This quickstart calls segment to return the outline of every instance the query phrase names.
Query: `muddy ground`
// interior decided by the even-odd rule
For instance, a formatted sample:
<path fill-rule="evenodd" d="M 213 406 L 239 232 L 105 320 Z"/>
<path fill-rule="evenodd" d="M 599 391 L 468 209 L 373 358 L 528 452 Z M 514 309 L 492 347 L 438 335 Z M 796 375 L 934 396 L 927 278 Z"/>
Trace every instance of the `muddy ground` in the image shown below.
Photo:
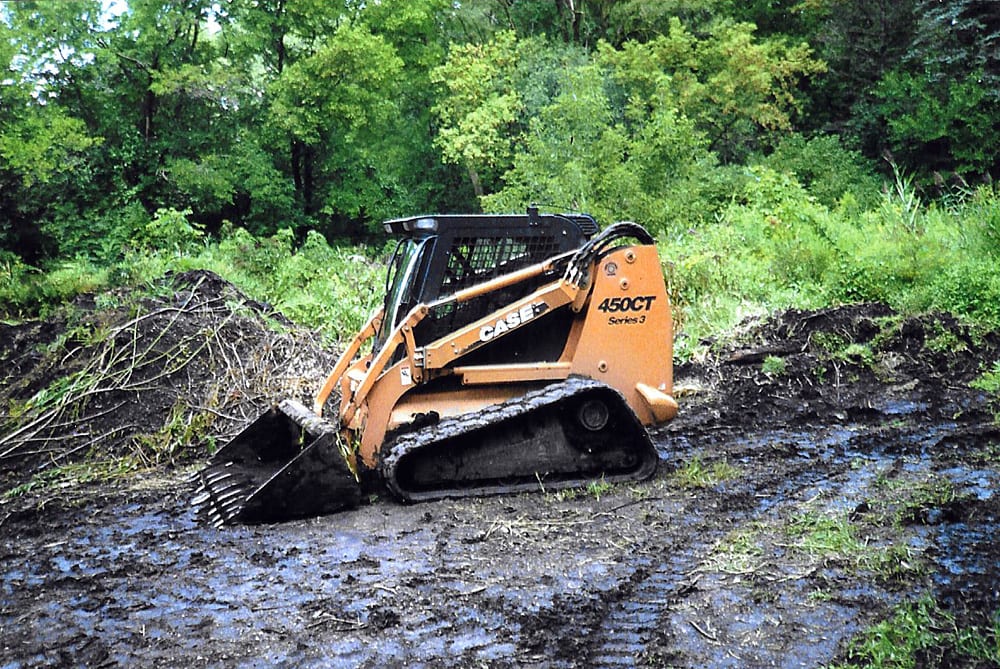
<path fill-rule="evenodd" d="M 662 464 L 649 482 L 405 506 L 380 498 L 348 513 L 274 525 L 212 528 L 199 524 L 189 506 L 192 473 L 204 459 L 205 439 L 178 449 L 148 437 L 178 435 L 176 424 L 200 425 L 218 441 L 274 392 L 306 392 L 330 356 L 288 323 L 281 336 L 291 350 L 312 352 L 308 369 L 289 375 L 261 371 L 286 359 L 273 353 L 245 376 L 224 386 L 241 389 L 242 399 L 225 399 L 203 379 L 236 364 L 240 344 L 270 345 L 260 324 L 278 317 L 204 274 L 150 302 L 117 303 L 110 311 L 78 307 L 107 321 L 102 337 L 58 342 L 66 323 L 2 327 L 0 336 L 10 417 L 0 441 L 5 496 L 0 507 L 0 667 L 58 666 L 587 667 L 816 667 L 838 662 L 864 662 L 856 640 L 907 602 L 934 600 L 953 629 L 982 631 L 995 650 L 1000 594 L 1000 431 L 996 399 L 968 385 L 1000 359 L 1000 335 L 971 331 L 944 314 L 905 319 L 876 304 L 815 312 L 788 312 L 744 326 L 727 341 L 712 342 L 704 358 L 675 370 L 683 408 L 677 420 L 653 432 Z M 109 351 L 108 335 L 133 343 L 131 363 L 170 358 L 137 344 L 163 332 L 179 333 L 168 350 L 200 328 L 212 358 L 146 369 L 147 380 L 118 397 L 114 363 L 85 403 L 26 402 L 55 378 L 51 359 L 72 370 Z M 917 654 L 918 666 L 994 666 L 963 647 L 933 642 Z M 104 460 L 116 454 L 135 470 L 123 477 L 72 478 L 81 456 Z M 122 410 L 133 427 L 96 442 Z M 178 411 L 178 402 L 196 391 L 202 395 Z M 171 430 L 154 429 L 173 416 Z"/>

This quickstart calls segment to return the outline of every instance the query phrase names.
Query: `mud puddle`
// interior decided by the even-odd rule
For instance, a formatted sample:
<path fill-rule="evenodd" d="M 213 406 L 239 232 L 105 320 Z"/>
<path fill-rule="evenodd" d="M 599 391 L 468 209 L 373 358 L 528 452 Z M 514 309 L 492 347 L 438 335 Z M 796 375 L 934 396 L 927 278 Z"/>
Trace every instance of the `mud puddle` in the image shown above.
<path fill-rule="evenodd" d="M 942 424 L 918 434 L 913 428 L 851 424 L 824 430 L 776 430 L 754 435 L 727 436 L 674 451 L 675 462 L 726 460 L 739 473 L 731 479 L 703 488 L 683 488 L 668 462 L 654 481 L 617 488 L 600 497 L 538 494 L 404 506 L 382 501 L 351 513 L 278 525 L 209 529 L 197 524 L 179 485 L 162 500 L 105 504 L 64 514 L 59 532 L 5 534 L 2 543 L 3 640 L 8 667 L 83 663 L 105 665 L 369 666 L 820 666 L 831 662 L 849 638 L 918 585 L 950 598 L 977 587 L 983 608 L 997 609 L 997 467 L 942 462 L 927 453 L 956 432 Z M 848 546 L 806 547 L 796 523 L 851 517 L 861 556 Z M 893 548 L 913 562 L 891 579 L 863 558 Z M 912 490 L 945 490 L 947 497 L 913 499 Z M 884 525 L 904 524 L 888 536 Z"/>
<path fill-rule="evenodd" d="M 380 499 L 349 513 L 274 525 L 212 529 L 198 524 L 188 503 L 194 488 L 186 480 L 198 462 L 154 470 L 129 481 L 28 494 L 0 508 L 0 666 L 483 667 L 819 667 L 844 659 L 854 636 L 891 616 L 896 605 L 930 596 L 954 615 L 957 626 L 990 624 L 1000 609 L 1000 498 L 1000 437 L 995 400 L 967 384 L 1000 357 L 1000 336 L 976 338 L 947 318 L 901 319 L 882 307 L 864 305 L 823 312 L 781 314 L 700 363 L 680 366 L 678 382 L 701 390 L 683 398 L 680 418 L 654 433 L 662 464 L 652 481 L 581 490 L 404 505 Z M 817 347 L 822 334 L 866 349 L 858 359 Z M 782 375 L 764 374 L 760 361 L 778 353 L 787 365 Z M 946 352 L 928 343 L 943 330 L 955 345 Z"/>

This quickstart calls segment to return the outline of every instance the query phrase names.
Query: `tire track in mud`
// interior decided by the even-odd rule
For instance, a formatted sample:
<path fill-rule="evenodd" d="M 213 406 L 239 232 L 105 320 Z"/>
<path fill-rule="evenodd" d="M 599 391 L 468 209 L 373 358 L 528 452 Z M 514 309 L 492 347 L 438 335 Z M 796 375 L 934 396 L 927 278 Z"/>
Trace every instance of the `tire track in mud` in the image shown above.
<path fill-rule="evenodd" d="M 663 620 L 673 603 L 693 586 L 686 576 L 695 566 L 694 554 L 702 551 L 692 551 L 683 559 L 661 563 L 639 580 L 628 594 L 612 606 L 597 631 L 586 664 L 596 668 L 632 667 L 644 655 L 653 636 L 663 626 Z M 638 571 L 637 575 L 643 572 L 644 568 Z"/>
<path fill-rule="evenodd" d="M 909 435 L 907 430 L 888 430 L 853 423 L 822 430 L 778 430 L 765 432 L 750 440 L 729 437 L 698 449 L 683 437 L 671 457 L 687 459 L 700 450 L 753 469 L 768 460 L 771 476 L 746 482 L 736 481 L 698 492 L 688 503 L 670 513 L 658 513 L 675 518 L 705 518 L 705 509 L 712 506 L 714 514 L 726 514 L 727 524 L 689 524 L 678 537 L 700 537 L 698 542 L 684 545 L 661 536 L 643 552 L 666 557 L 638 562 L 636 571 L 609 600 L 604 618 L 593 628 L 586 666 L 614 668 L 675 660 L 690 666 L 702 663 L 728 667 L 735 657 L 727 654 L 725 640 L 736 641 L 738 631 L 731 626 L 711 627 L 699 625 L 691 614 L 706 593 L 697 593 L 700 576 L 707 573 L 712 584 L 705 591 L 716 589 L 720 571 L 711 564 L 715 552 L 730 530 L 762 522 L 775 522 L 800 508 L 805 500 L 844 510 L 863 502 L 878 470 L 886 466 L 887 452 L 897 443 L 935 444 L 948 429 L 946 425 Z M 753 592 L 730 587 L 730 606 L 748 611 L 759 605 Z M 779 644 L 771 653 L 759 645 L 755 661 L 781 663 L 783 652 Z M 704 617 L 709 621 L 720 612 L 709 602 Z M 875 467 L 856 468 L 860 457 Z M 812 466 L 818 461 L 825 463 L 824 468 Z M 663 657 L 665 640 L 670 648 Z M 827 643 L 825 650 L 830 650 L 836 643 Z M 763 616 L 750 614 L 749 620 Z"/>

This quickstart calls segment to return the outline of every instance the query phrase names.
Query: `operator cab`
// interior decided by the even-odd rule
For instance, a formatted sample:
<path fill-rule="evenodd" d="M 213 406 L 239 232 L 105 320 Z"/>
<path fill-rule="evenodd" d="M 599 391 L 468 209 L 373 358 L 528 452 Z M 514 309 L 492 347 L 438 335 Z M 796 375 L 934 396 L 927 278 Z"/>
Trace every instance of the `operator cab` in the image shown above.
<path fill-rule="evenodd" d="M 384 319 L 375 341 L 375 350 L 380 349 L 392 331 L 417 304 L 429 304 L 462 290 L 578 248 L 600 230 L 592 216 L 580 214 L 539 214 L 536 208 L 529 208 L 525 215 L 433 215 L 390 220 L 383 225 L 388 233 L 402 236 L 394 251 L 388 272 Z M 434 308 L 414 330 L 417 345 L 424 345 L 450 333 L 534 291 L 552 277 L 539 276 L 536 281 L 528 281 L 460 303 L 449 303 Z"/>

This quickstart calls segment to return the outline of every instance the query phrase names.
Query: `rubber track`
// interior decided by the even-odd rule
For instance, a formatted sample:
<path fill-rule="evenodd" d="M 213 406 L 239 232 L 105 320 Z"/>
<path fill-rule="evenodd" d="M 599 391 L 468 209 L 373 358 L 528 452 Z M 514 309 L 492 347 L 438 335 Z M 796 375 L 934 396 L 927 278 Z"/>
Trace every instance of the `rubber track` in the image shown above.
<path fill-rule="evenodd" d="M 549 482 L 530 481 L 522 483 L 453 488 L 412 492 L 401 488 L 396 475 L 397 466 L 403 457 L 441 441 L 452 439 L 469 432 L 482 429 L 519 418 L 528 418 L 533 413 L 570 400 L 579 395 L 597 390 L 615 397 L 618 403 L 619 418 L 631 421 L 635 435 L 641 435 L 637 446 L 642 463 L 635 473 L 607 476 L 604 481 L 643 480 L 653 475 L 658 462 L 658 456 L 650 437 L 621 394 L 612 387 L 586 377 L 570 377 L 564 381 L 555 383 L 500 404 L 488 406 L 478 411 L 447 419 L 413 432 L 403 434 L 382 450 L 380 472 L 383 481 L 393 495 L 404 501 L 416 501 L 529 491 L 578 487 L 593 481 L 593 476 Z"/>

